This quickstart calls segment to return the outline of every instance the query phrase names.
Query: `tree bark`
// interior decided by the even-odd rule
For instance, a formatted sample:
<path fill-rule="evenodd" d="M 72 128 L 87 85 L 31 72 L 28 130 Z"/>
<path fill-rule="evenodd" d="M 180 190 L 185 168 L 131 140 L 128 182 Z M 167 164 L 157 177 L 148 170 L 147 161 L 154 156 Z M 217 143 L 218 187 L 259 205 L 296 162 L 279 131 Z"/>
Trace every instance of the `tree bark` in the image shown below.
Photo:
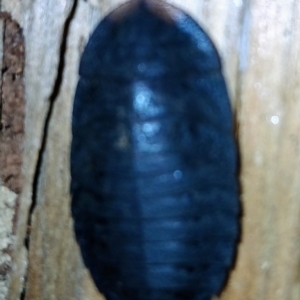
<path fill-rule="evenodd" d="M 222 60 L 235 118 L 236 137 L 239 145 L 241 196 L 243 215 L 241 219 L 242 231 L 235 266 L 220 299 L 225 300 L 300 300 L 300 199 L 300 117 L 300 47 L 300 2 L 296 0 L 277 1 L 259 0 L 192 0 L 186 1 L 170 0 L 197 20 L 209 34 L 219 50 Z M 4 178 L 10 178 L 0 171 L 0 208 L 5 205 L 5 227 L 0 233 L 1 246 L 5 237 L 15 235 L 0 250 L 0 294 L 5 295 L 0 299 L 19 300 L 74 300 L 94 300 L 103 299 L 93 284 L 88 272 L 84 267 L 74 236 L 71 217 L 69 188 L 70 180 L 69 155 L 71 136 L 71 110 L 78 77 L 78 65 L 84 47 L 91 33 L 101 18 L 123 1 L 97 0 L 1 0 L 0 30 L 3 34 L 3 20 L 11 19 L 20 27 L 25 44 L 25 67 L 22 79 L 25 87 L 24 136 L 13 149 L 21 148 L 22 152 L 10 160 L 8 164 L 22 165 L 23 180 L 11 184 Z M 2 65 L 4 61 L 3 42 L 0 47 Z M 2 66 L 1 86 L 3 95 L 4 74 Z M 3 269 L 2 262 L 9 260 L 8 269 Z M 2 157 L 8 157 L 6 152 L 0 152 L 0 168 Z M 4 134 L 1 126 L 0 145 L 3 149 L 1 138 Z M 0 112 L 4 111 L 3 97 Z M 0 33 L 0 40 L 5 40 Z"/>

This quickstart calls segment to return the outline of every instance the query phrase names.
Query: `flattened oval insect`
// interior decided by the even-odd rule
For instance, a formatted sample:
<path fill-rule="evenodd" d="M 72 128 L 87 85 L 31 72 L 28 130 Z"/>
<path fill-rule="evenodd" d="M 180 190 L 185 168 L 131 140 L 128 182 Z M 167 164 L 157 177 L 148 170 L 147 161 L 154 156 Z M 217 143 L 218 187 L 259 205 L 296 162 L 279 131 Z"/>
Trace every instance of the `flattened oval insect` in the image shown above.
<path fill-rule="evenodd" d="M 71 175 L 72 211 L 76 236 L 81 249 L 83 258 L 99 290 L 110 300 L 209 300 L 214 295 L 220 292 L 233 261 L 239 230 L 239 213 L 238 186 L 236 170 L 237 158 L 232 129 L 232 117 L 225 83 L 221 71 L 220 59 L 215 48 L 207 35 L 190 17 L 167 3 L 156 0 L 133 0 L 114 11 L 101 22 L 91 37 L 83 54 L 80 66 L 80 78 L 76 93 L 73 112 L 71 158 Z"/>

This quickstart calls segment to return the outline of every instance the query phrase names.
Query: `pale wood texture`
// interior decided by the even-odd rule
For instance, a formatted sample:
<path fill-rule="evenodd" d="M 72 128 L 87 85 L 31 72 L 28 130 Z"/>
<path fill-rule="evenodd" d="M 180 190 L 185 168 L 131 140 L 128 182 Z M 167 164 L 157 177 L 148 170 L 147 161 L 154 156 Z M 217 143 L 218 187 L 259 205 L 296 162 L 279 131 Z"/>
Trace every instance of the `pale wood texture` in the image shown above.
<path fill-rule="evenodd" d="M 241 166 L 241 198 L 243 205 L 242 232 L 236 264 L 221 298 L 223 300 L 300 300 L 300 213 L 300 100 L 300 2 L 296 0 L 275 1 L 271 0 L 185 0 L 171 1 L 192 15 L 207 30 L 220 52 L 236 118 L 236 134 L 240 146 Z M 95 300 L 102 299 L 85 270 L 73 234 L 69 203 L 69 149 L 71 137 L 70 131 L 72 102 L 78 77 L 77 73 L 80 56 L 90 34 L 103 15 L 123 1 L 95 0 L 86 1 L 56 0 L 2 0 L 1 11 L 8 11 L 23 29 L 26 48 L 25 83 L 26 91 L 26 114 L 23 165 L 24 182 L 17 219 L 16 240 L 14 247 L 14 267 L 10 275 L 10 291 L 8 299 L 15 300 L 20 299 L 20 294 L 26 284 L 25 300 Z M 30 230 L 29 249 L 24 246 L 29 213 L 31 222 Z M 65 49 L 60 48 L 65 40 Z M 41 147 L 45 135 L 45 145 Z M 30 212 L 33 199 L 34 204 Z"/>

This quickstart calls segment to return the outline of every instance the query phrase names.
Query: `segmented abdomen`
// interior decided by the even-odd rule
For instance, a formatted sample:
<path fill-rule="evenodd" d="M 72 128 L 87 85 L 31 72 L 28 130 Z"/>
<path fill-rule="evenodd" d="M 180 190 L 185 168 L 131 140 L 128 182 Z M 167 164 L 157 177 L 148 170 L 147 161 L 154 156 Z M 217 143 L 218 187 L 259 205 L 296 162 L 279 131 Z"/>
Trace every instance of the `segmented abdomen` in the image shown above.
<path fill-rule="evenodd" d="M 175 300 L 184 295 L 190 295 L 184 299 L 199 299 L 199 291 L 203 290 L 203 300 L 221 289 L 231 263 L 235 245 L 233 241 L 237 236 L 237 220 L 238 212 L 235 167 L 236 154 L 231 131 L 229 106 L 217 107 L 218 97 L 227 95 L 222 77 L 218 74 L 206 74 L 205 78 L 172 79 L 172 84 L 167 80 L 140 81 L 129 83 L 109 81 L 104 79 L 96 83 L 82 80 L 79 84 L 77 98 L 89 94 L 90 110 L 85 102 L 84 110 L 89 112 L 87 118 L 80 117 L 83 107 L 74 107 L 74 118 L 81 127 L 82 137 L 74 136 L 73 141 L 77 157 L 89 147 L 89 154 L 74 168 L 73 173 L 81 172 L 84 183 L 77 189 L 74 182 L 73 213 L 76 217 L 75 230 L 83 249 L 84 258 L 101 290 L 111 294 L 115 291 L 121 299 L 151 299 Z M 101 110 L 93 110 L 93 99 L 97 98 L 98 89 L 102 91 Z M 224 91 L 210 89 L 214 85 L 223 87 Z M 81 142 L 85 139 L 89 141 L 88 145 Z M 113 93 L 118 87 L 120 94 Z M 210 103 L 206 107 L 202 104 L 206 102 Z"/>

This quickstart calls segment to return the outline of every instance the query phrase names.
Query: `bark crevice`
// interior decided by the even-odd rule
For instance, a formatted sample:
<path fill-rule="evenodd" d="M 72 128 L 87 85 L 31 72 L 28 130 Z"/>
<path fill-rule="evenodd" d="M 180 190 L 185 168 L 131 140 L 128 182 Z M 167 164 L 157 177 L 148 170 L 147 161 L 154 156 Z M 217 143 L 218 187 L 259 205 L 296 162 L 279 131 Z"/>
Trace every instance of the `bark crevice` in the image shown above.
<path fill-rule="evenodd" d="M 28 219 L 27 224 L 27 233 L 25 239 L 24 244 L 28 252 L 30 251 L 30 229 L 32 221 L 32 217 L 34 213 L 37 203 L 37 199 L 39 192 L 39 181 L 42 170 L 43 164 L 43 160 L 46 149 L 48 138 L 50 123 L 54 109 L 55 104 L 58 97 L 60 93 L 62 84 L 63 76 L 65 68 L 65 57 L 67 49 L 67 44 L 70 27 L 72 21 L 74 17 L 76 11 L 78 0 L 74 0 L 73 5 L 68 16 L 65 21 L 62 33 L 61 43 L 59 51 L 59 62 L 57 68 L 57 74 L 54 83 L 52 91 L 48 99 L 49 104 L 44 123 L 43 128 L 41 140 L 40 148 L 35 169 L 33 178 L 32 191 L 32 198 L 31 205 L 29 209 Z M 26 300 L 26 285 L 27 279 L 25 275 L 26 280 L 24 282 L 23 290 L 21 294 L 20 300 Z"/>

